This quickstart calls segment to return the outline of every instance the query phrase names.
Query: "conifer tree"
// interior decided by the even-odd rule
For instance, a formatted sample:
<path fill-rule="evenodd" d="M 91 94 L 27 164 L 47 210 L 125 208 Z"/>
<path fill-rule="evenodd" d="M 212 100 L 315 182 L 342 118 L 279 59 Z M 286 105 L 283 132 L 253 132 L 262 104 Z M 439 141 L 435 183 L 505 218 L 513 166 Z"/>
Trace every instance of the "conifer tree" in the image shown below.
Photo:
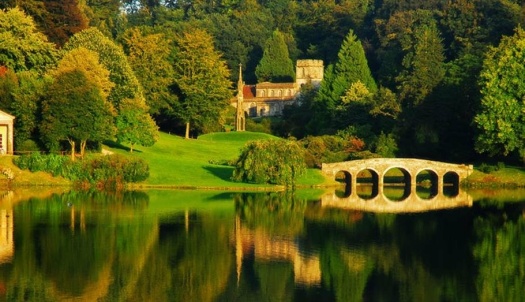
<path fill-rule="evenodd" d="M 347 90 L 351 88 L 354 83 L 361 82 L 367 88 L 368 92 L 373 94 L 377 91 L 377 87 L 368 64 L 362 44 L 351 29 L 343 42 L 338 55 L 338 59 L 335 65 L 329 65 L 326 72 L 318 94 L 315 101 L 316 115 L 311 122 L 315 125 L 317 129 L 324 129 L 325 131 L 330 128 L 330 124 L 335 114 L 337 107 L 343 102 L 342 98 Z"/>
<path fill-rule="evenodd" d="M 279 31 L 275 30 L 270 38 L 266 41 L 263 56 L 256 68 L 256 75 L 259 83 L 267 81 L 274 82 L 292 82 L 295 77 L 293 63 L 290 58 L 288 48 L 283 34 Z"/>

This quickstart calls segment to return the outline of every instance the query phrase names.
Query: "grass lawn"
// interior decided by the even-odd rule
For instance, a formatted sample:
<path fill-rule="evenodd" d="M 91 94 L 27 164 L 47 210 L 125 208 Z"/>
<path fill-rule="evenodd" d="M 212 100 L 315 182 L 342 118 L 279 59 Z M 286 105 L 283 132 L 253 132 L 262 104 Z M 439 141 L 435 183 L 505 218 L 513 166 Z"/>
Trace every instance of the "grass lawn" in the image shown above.
<path fill-rule="evenodd" d="M 280 139 L 264 133 L 242 132 L 225 132 L 223 133 L 215 133 L 201 136 L 197 139 L 185 139 L 178 136 L 161 133 L 158 141 L 153 147 L 137 147 L 131 155 L 146 160 L 150 167 L 150 177 L 142 185 L 150 186 L 216 188 L 216 189 L 225 188 L 254 189 L 263 187 L 271 188 L 276 186 L 239 183 L 230 180 L 234 167 L 217 164 L 233 160 L 237 158 L 242 147 L 249 141 L 263 139 Z M 299 179 L 299 185 L 315 185 L 323 183 L 325 179 L 318 170 L 312 169 Z M 130 155 L 125 146 L 110 145 L 106 147 L 113 152 Z"/>

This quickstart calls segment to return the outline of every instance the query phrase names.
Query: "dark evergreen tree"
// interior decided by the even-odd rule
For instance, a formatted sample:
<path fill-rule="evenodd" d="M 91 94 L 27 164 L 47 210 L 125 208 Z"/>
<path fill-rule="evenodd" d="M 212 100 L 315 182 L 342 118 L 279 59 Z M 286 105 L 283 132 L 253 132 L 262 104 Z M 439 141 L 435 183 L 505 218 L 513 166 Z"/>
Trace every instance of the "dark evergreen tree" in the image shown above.
<path fill-rule="evenodd" d="M 338 60 L 336 64 L 327 68 L 325 76 L 316 99 L 316 115 L 312 122 L 318 130 L 325 128 L 323 132 L 334 132 L 329 129 L 333 126 L 331 124 L 336 114 L 337 107 L 342 104 L 342 98 L 347 90 L 351 88 L 354 83 L 360 82 L 365 86 L 369 93 L 373 93 L 377 90 L 377 86 L 371 72 L 361 43 L 352 30 L 350 30 L 342 45 L 338 54 Z"/>
<path fill-rule="evenodd" d="M 293 64 L 289 56 L 288 48 L 285 41 L 284 35 L 280 31 L 276 30 L 272 33 L 272 37 L 267 40 L 264 50 L 263 56 L 256 69 L 256 75 L 259 83 L 267 81 L 274 82 L 290 82 L 294 80 L 295 76 Z"/>

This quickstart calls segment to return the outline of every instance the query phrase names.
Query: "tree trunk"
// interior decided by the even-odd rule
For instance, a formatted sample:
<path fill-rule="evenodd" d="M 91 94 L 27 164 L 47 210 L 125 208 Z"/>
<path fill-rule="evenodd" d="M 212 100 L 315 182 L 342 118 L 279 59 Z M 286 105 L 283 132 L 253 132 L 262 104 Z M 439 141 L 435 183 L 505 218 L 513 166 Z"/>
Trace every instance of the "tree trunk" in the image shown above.
<path fill-rule="evenodd" d="M 185 138 L 188 139 L 189 139 L 189 138 L 190 122 L 187 122 L 186 125 Z"/>
<path fill-rule="evenodd" d="M 84 158 L 85 149 L 87 142 L 87 140 L 81 140 L 80 145 L 80 149 L 81 157 Z"/>
<path fill-rule="evenodd" d="M 75 161 L 75 141 L 73 140 L 69 140 L 69 142 L 71 146 L 71 160 L 74 161 Z"/>

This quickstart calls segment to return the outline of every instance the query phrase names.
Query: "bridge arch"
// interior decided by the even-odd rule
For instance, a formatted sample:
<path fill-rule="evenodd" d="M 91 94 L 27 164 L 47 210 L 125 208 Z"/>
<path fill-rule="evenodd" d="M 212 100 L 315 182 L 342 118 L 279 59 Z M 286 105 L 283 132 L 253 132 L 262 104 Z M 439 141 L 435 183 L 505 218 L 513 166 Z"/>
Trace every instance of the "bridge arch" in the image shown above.
<path fill-rule="evenodd" d="M 429 200 L 438 195 L 442 193 L 442 187 L 441 183 L 440 176 L 434 169 L 430 169 L 424 168 L 426 169 L 421 169 L 417 172 L 416 179 L 416 186 L 419 185 L 420 191 L 416 188 L 415 192 L 420 198 L 425 200 Z"/>
<path fill-rule="evenodd" d="M 450 185 L 459 187 L 459 183 L 471 174 L 473 170 L 472 165 L 453 164 L 433 161 L 409 158 L 373 158 L 375 159 L 357 160 L 326 164 L 322 163 L 322 171 L 325 175 L 335 177 L 338 172 L 343 171 L 347 182 L 350 181 L 350 195 L 357 196 L 357 187 L 359 175 L 362 171 L 369 171 L 369 178 L 368 182 L 372 181 L 372 193 L 367 196 L 373 200 L 375 196 L 384 197 L 385 177 L 388 171 L 396 168 L 400 170 L 403 175 L 405 187 L 410 183 L 410 196 L 417 195 L 417 186 L 421 184 L 418 174 L 427 175 L 428 183 L 431 189 L 427 196 L 427 200 L 433 200 L 433 196 L 440 196 L 444 194 L 443 189 L 444 185 L 450 186 Z"/>
<path fill-rule="evenodd" d="M 362 198 L 366 200 L 372 199 L 379 194 L 380 183 L 380 179 L 382 179 L 382 175 L 375 169 L 365 168 L 358 171 L 355 178 L 356 183 L 360 185 L 358 189 L 356 185 L 356 194 Z"/>
<path fill-rule="evenodd" d="M 383 177 L 383 184 L 385 187 L 383 191 L 386 199 L 396 202 L 402 201 L 409 197 L 411 192 L 411 188 L 412 176 L 408 170 L 402 167 L 392 166 L 385 171 Z M 402 190 L 398 189 L 402 186 Z"/>

